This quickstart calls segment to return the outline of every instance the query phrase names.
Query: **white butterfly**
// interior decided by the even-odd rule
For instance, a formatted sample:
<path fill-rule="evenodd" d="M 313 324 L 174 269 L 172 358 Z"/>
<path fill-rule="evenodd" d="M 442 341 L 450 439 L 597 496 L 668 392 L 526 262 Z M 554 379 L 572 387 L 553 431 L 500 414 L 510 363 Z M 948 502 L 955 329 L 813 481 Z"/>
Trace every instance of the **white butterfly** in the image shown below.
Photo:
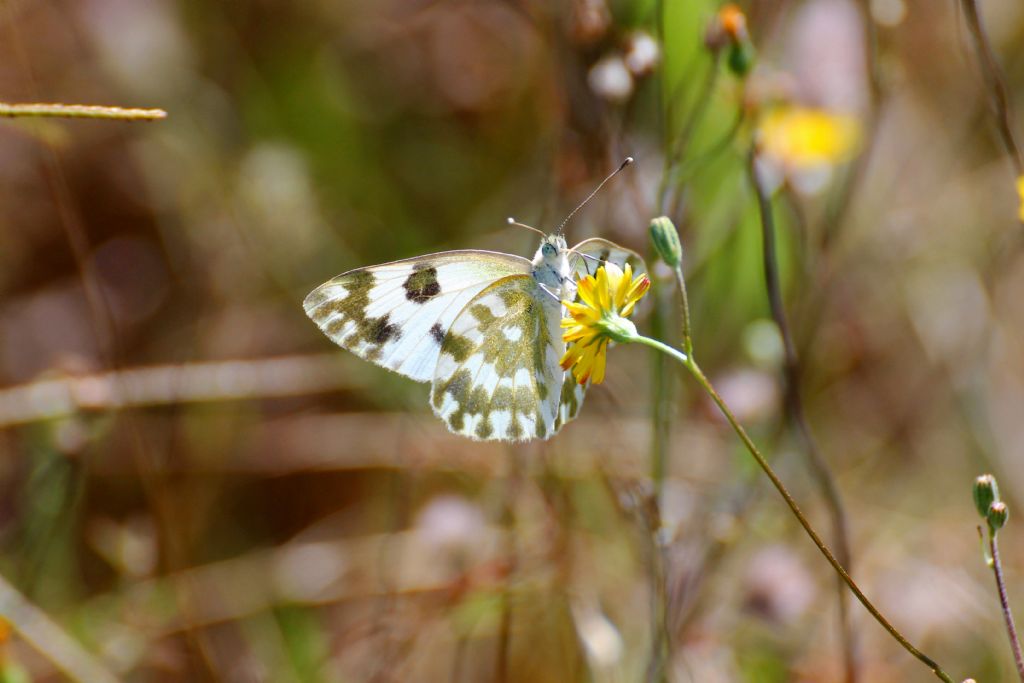
<path fill-rule="evenodd" d="M 582 274 L 593 274 L 603 261 L 623 267 L 629 261 L 635 273 L 646 272 L 642 259 L 634 252 L 599 238 L 587 239 L 569 250 L 561 231 L 566 224 L 607 182 L 634 160 L 628 157 L 549 235 L 517 223 L 544 236 L 532 261 L 515 255 L 479 250 L 449 251 L 358 269 L 340 275 L 313 290 L 304 301 L 305 312 L 331 340 L 363 358 L 418 381 L 431 382 L 430 406 L 453 432 L 475 439 L 517 441 L 550 437 L 578 414 L 586 389 L 559 365 L 565 350 L 560 324 L 566 313 L 561 302 L 576 299 L 576 283 Z"/>
<path fill-rule="evenodd" d="M 313 290 L 304 301 L 305 312 L 331 340 L 361 357 L 413 379 L 432 383 L 430 406 L 453 432 L 477 439 L 515 441 L 550 437 L 579 412 L 586 389 L 558 364 L 566 348 L 561 336 L 562 300 L 574 300 L 578 276 L 594 272 L 603 260 L 622 266 L 629 260 L 637 272 L 644 272 L 642 259 L 634 252 L 599 238 L 585 240 L 569 250 L 561 234 L 546 235 L 532 261 L 515 255 L 479 250 L 448 251 L 354 270 L 338 276 Z"/>

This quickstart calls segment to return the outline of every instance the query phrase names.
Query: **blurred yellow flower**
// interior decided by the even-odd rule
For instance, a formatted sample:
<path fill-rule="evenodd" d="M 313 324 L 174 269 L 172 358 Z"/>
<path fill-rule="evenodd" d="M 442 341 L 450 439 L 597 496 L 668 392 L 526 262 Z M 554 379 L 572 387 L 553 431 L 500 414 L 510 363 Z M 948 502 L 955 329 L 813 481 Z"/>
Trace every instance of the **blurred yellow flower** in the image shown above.
<path fill-rule="evenodd" d="M 1018 216 L 1020 221 L 1024 223 L 1024 175 L 1017 178 L 1017 189 L 1019 197 L 1020 206 Z"/>
<path fill-rule="evenodd" d="M 831 165 L 845 161 L 853 155 L 860 141 L 861 127 L 858 118 L 847 114 L 834 113 L 821 109 L 787 105 L 771 109 L 762 118 L 757 132 L 761 151 L 789 168 L 797 170 Z"/>
<path fill-rule="evenodd" d="M 566 370 L 572 368 L 573 375 L 580 384 L 585 384 L 588 380 L 597 385 L 604 380 L 607 349 L 611 341 L 628 341 L 637 336 L 635 325 L 627 318 L 650 287 L 650 281 L 646 274 L 641 274 L 634 279 L 631 266 L 627 263 L 624 270 L 610 262 L 597 269 L 596 276 L 587 275 L 578 281 L 578 302 L 562 302 L 570 315 L 560 322 L 564 329 L 563 340 L 569 344 L 560 365 Z"/>

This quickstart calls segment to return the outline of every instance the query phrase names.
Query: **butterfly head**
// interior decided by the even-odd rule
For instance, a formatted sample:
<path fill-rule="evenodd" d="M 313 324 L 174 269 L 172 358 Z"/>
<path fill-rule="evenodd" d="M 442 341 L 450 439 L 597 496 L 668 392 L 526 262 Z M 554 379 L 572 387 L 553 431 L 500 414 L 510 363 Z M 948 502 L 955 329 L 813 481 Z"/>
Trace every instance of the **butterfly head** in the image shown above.
<path fill-rule="evenodd" d="M 535 255 L 533 262 L 535 266 L 540 266 L 544 265 L 557 268 L 566 255 L 567 249 L 567 243 L 563 236 L 559 234 L 552 234 L 544 237 L 538 250 Z"/>
<path fill-rule="evenodd" d="M 567 244 L 563 236 L 558 234 L 544 236 L 532 262 L 533 266 L 532 272 L 534 278 L 558 299 L 572 299 L 575 293 L 575 286 L 572 281 Z"/>

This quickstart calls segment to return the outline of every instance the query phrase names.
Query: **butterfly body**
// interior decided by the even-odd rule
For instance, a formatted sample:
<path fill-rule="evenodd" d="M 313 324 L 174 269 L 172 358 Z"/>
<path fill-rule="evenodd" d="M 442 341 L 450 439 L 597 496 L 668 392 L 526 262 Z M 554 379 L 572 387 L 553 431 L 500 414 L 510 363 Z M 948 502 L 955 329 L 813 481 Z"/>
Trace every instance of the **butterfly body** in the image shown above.
<path fill-rule="evenodd" d="M 363 358 L 418 381 L 431 382 L 430 406 L 453 432 L 478 439 L 515 441 L 550 437 L 577 414 L 586 390 L 558 365 L 566 346 L 561 338 L 562 302 L 575 299 L 577 274 L 593 271 L 602 259 L 621 263 L 630 258 L 643 264 L 635 253 L 601 239 L 590 239 L 569 250 L 562 235 L 546 235 L 532 260 L 508 254 L 476 250 L 450 251 L 349 271 L 311 291 L 303 303 L 307 314 L 331 340 Z"/>
<path fill-rule="evenodd" d="M 532 267 L 531 273 L 533 277 L 545 290 L 550 291 L 557 301 L 570 300 L 574 299 L 576 288 L 573 278 L 572 268 L 569 261 L 569 251 L 564 238 L 559 235 L 551 235 L 544 238 L 531 263 Z"/>

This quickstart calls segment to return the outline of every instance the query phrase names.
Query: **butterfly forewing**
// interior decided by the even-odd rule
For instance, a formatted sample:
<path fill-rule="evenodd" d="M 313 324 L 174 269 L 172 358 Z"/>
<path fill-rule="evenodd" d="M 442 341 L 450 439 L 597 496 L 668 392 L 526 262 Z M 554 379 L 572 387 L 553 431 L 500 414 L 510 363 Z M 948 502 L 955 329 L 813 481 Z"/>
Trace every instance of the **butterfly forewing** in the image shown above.
<path fill-rule="evenodd" d="M 565 347 L 560 335 L 561 304 L 544 291 L 530 275 L 507 276 L 480 292 L 455 319 L 442 344 L 431 394 L 432 407 L 454 432 L 479 439 L 520 440 L 551 437 L 566 420 L 560 412 L 564 376 L 558 363 Z"/>
<path fill-rule="evenodd" d="M 529 275 L 531 264 L 527 259 L 502 253 L 474 250 L 464 250 L 439 253 L 351 271 L 336 277 L 311 292 L 304 301 L 305 311 L 327 336 L 341 346 L 366 359 L 418 381 L 429 381 L 433 379 L 444 339 L 453 322 L 469 301 L 497 280 L 512 275 Z"/>

